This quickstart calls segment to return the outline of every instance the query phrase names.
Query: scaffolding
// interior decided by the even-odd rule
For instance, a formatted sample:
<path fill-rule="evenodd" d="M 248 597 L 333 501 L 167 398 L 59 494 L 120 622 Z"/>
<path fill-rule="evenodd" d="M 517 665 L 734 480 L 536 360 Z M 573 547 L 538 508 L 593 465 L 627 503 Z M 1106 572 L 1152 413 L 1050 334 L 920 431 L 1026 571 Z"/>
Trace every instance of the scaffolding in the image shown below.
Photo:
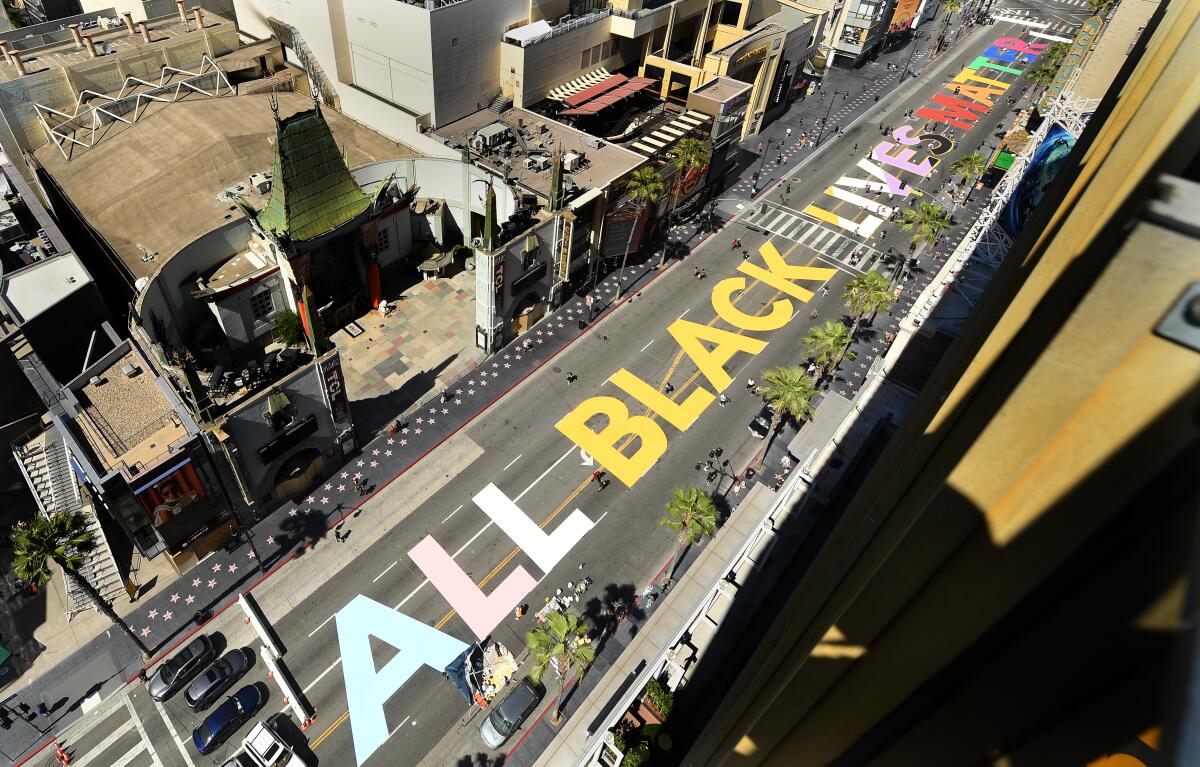
<path fill-rule="evenodd" d="M 132 76 L 127 77 L 116 95 L 84 90 L 77 95 L 73 110 L 69 113 L 39 103 L 34 104 L 40 124 L 66 160 L 71 160 L 67 144 L 74 144 L 86 149 L 95 146 L 103 137 L 102 129 L 114 122 L 120 122 L 131 125 L 144 115 L 152 103 L 173 103 L 192 93 L 213 97 L 224 95 L 233 95 L 235 91 L 222 69 L 206 54 L 201 60 L 198 73 L 163 65 L 156 83 Z"/>

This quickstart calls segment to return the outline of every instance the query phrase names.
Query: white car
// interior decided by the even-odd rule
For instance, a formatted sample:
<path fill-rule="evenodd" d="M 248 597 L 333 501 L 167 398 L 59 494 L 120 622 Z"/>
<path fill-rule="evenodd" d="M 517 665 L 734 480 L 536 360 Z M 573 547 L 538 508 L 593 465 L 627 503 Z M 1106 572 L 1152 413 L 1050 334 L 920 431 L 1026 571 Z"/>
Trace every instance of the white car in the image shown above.
<path fill-rule="evenodd" d="M 259 767 L 312 767 L 297 753 L 281 738 L 276 730 L 276 718 L 286 718 L 285 714 L 274 714 L 265 722 L 257 722 L 242 742 L 245 754 Z"/>

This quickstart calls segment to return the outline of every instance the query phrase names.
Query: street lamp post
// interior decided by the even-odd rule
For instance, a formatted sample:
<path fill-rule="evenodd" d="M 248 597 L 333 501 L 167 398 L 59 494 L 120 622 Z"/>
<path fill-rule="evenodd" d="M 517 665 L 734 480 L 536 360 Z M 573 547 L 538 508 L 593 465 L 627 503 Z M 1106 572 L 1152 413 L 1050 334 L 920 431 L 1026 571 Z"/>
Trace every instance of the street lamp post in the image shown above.
<path fill-rule="evenodd" d="M 765 146 L 765 148 L 760 158 L 760 164 L 759 169 L 755 172 L 752 192 L 751 196 L 753 197 L 757 192 L 759 188 L 759 182 L 761 179 L 761 174 L 765 165 L 765 160 L 769 153 L 773 139 L 768 136 Z"/>
<path fill-rule="evenodd" d="M 814 143 L 814 149 L 818 148 L 823 138 L 824 133 L 827 126 L 829 117 L 832 111 L 832 107 L 838 95 L 849 95 L 849 91 L 843 92 L 835 90 L 831 96 L 825 117 L 823 119 L 816 139 Z"/>
<path fill-rule="evenodd" d="M 899 78 L 899 83 L 903 83 L 910 70 L 911 63 L 919 47 L 919 43 L 925 36 L 920 32 L 914 32 L 912 36 L 912 49 Z"/>

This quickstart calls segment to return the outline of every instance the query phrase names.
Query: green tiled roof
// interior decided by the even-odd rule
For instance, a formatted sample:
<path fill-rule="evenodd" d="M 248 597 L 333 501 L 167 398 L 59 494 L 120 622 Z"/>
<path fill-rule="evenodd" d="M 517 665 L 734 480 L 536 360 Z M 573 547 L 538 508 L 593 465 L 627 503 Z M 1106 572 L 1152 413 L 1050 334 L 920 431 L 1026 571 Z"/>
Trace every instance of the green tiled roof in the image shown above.
<path fill-rule="evenodd" d="M 355 218 L 370 205 L 370 197 L 364 193 L 352 176 L 319 109 L 311 109 L 277 121 L 273 182 L 268 204 L 257 216 L 260 226 L 275 235 L 297 241 L 310 240 L 328 232 Z"/>

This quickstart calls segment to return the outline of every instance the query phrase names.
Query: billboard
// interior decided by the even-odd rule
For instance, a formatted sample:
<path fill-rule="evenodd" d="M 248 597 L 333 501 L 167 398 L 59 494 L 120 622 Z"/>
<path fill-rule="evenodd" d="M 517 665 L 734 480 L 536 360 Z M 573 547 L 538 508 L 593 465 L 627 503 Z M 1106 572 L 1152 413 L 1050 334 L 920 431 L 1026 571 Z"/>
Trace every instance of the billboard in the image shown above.
<path fill-rule="evenodd" d="M 1059 169 L 1075 144 L 1075 139 L 1062 127 L 1056 123 L 1051 125 L 1045 138 L 1033 153 L 1028 167 L 1012 194 L 1001 218 L 1001 223 L 1007 233 L 1014 238 L 1018 235 L 1033 211 L 1041 201 L 1047 189 L 1053 181 Z"/>
<path fill-rule="evenodd" d="M 901 32 L 910 29 L 913 25 L 917 15 L 921 0 L 897 0 L 894 12 L 888 27 L 888 33 L 891 34 Z"/>
<path fill-rule="evenodd" d="M 211 525 L 220 516 L 221 506 L 208 492 L 191 459 L 186 459 L 174 467 L 163 472 L 133 492 L 167 549 L 173 553 L 178 552 L 193 540 L 209 530 Z"/>

